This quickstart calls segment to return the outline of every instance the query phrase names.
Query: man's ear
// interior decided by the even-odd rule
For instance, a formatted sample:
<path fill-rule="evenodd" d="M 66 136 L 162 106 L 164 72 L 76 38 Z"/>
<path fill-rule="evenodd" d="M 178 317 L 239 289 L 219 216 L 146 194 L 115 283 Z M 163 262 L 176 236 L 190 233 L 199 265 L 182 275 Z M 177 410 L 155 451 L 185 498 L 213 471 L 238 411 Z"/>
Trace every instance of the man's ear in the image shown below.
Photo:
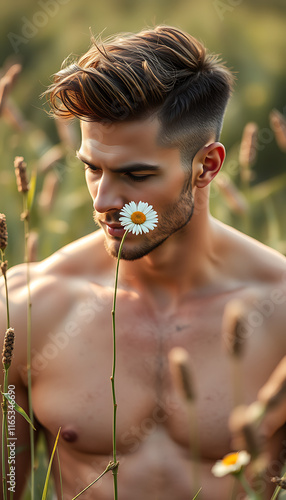
<path fill-rule="evenodd" d="M 215 142 L 201 148 L 195 156 L 193 162 L 193 170 L 194 174 L 193 183 L 195 187 L 201 188 L 206 187 L 218 173 L 222 165 L 225 158 L 225 149 L 223 145 L 219 142 Z"/>

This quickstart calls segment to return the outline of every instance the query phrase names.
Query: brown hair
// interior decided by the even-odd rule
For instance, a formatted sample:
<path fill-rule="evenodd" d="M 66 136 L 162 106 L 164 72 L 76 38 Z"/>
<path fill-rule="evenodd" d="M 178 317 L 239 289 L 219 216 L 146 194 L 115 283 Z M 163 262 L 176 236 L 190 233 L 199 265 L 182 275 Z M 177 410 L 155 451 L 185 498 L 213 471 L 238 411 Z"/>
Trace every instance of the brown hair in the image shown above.
<path fill-rule="evenodd" d="M 192 36 L 176 28 L 165 26 L 158 26 L 153 29 L 142 31 L 136 34 L 118 35 L 108 39 L 104 42 L 92 40 L 92 47 L 75 63 L 71 64 L 55 74 L 53 83 L 46 93 L 50 95 L 51 108 L 54 114 L 66 118 L 77 117 L 83 120 L 106 122 L 116 122 L 144 118 L 156 112 L 162 127 L 160 138 L 163 144 L 176 145 L 181 148 L 184 156 L 190 161 L 190 157 L 213 135 L 218 139 L 222 124 L 225 108 L 232 89 L 234 77 L 217 56 L 208 54 L 204 46 Z"/>

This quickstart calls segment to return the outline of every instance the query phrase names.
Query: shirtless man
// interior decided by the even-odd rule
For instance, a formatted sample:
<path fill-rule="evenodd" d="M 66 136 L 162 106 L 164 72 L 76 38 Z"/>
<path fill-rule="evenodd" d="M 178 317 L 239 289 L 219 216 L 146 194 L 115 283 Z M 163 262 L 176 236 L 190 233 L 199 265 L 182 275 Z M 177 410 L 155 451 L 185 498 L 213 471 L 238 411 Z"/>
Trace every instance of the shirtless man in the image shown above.
<path fill-rule="evenodd" d="M 110 379 L 112 362 L 112 330 L 111 317 L 116 259 L 123 231 L 119 223 L 119 213 L 126 203 L 145 201 L 158 212 L 158 226 L 147 234 L 126 236 L 120 267 L 116 316 L 117 338 L 116 390 L 118 406 L 117 418 L 118 488 L 120 500 L 189 500 L 193 489 L 188 419 L 185 406 L 170 376 L 168 354 L 173 347 L 181 346 L 189 351 L 197 396 L 196 407 L 199 425 L 201 500 L 229 500 L 233 477 L 215 478 L 211 472 L 212 465 L 232 449 L 228 420 L 233 404 L 229 361 L 222 346 L 221 329 L 224 306 L 233 298 L 245 299 L 264 321 L 256 322 L 254 314 L 248 316 L 248 334 L 245 341 L 241 380 L 245 405 L 254 402 L 258 392 L 285 353 L 285 259 L 276 252 L 215 220 L 208 210 L 209 184 L 221 168 L 225 155 L 224 147 L 218 141 L 225 108 L 232 86 L 232 76 L 216 58 L 208 56 L 203 46 L 192 37 L 174 28 L 158 27 L 153 30 L 114 39 L 103 46 L 94 45 L 79 62 L 59 72 L 50 91 L 55 112 L 63 116 L 78 116 L 81 121 L 82 141 L 78 156 L 85 165 L 86 182 L 93 202 L 95 220 L 100 229 L 58 251 L 48 259 L 32 265 L 32 395 L 37 427 L 44 429 L 50 451 L 60 426 L 59 452 L 65 500 L 70 500 L 101 473 L 112 458 L 112 403 Z M 16 401 L 27 410 L 26 353 L 26 270 L 22 265 L 11 270 L 8 275 L 11 309 L 11 321 L 16 333 L 16 344 L 9 382 L 15 385 Z M 15 500 L 19 498 L 28 470 L 28 429 L 23 419 L 16 419 L 17 445 L 26 447 L 17 457 L 17 483 Z M 271 419 L 266 431 L 271 464 L 282 464 L 283 420 Z M 109 500 L 113 499 L 113 477 L 110 471 L 83 495 L 83 499 Z M 3 298 L 1 304 L 1 331 L 5 331 L 5 311 Z M 269 480 L 260 484 L 266 498 L 270 499 Z M 58 495 L 60 499 L 59 476 L 55 465 L 54 472 Z"/>

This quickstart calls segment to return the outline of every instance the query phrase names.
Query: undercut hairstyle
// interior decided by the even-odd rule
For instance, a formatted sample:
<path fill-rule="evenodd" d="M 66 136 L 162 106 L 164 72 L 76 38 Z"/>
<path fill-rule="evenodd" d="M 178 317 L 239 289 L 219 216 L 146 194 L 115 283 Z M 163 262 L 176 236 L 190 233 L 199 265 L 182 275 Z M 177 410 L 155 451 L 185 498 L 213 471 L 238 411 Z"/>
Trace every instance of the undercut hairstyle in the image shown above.
<path fill-rule="evenodd" d="M 105 42 L 93 39 L 90 49 L 77 61 L 63 68 L 54 75 L 54 82 L 45 93 L 49 94 L 52 113 L 62 118 L 77 117 L 82 120 L 105 123 L 137 120 L 156 115 L 161 126 L 158 141 L 162 145 L 168 147 L 179 147 L 183 163 L 190 168 L 192 160 L 197 151 L 213 137 L 218 140 L 220 135 L 225 109 L 233 87 L 234 77 L 218 56 L 209 54 L 204 46 L 192 36 L 176 28 L 163 25 L 134 34 L 123 34 L 108 38 Z"/>

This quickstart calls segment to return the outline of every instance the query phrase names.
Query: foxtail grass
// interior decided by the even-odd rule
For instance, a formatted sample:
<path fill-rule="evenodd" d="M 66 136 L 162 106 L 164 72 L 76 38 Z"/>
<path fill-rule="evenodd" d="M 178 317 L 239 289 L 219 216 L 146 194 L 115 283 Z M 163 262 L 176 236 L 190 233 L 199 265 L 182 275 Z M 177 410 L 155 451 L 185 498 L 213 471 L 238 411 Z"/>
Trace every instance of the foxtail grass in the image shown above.
<path fill-rule="evenodd" d="M 29 206 L 28 202 L 29 184 L 27 179 L 26 164 L 23 157 L 16 157 L 14 163 L 18 191 L 22 193 L 23 201 L 23 211 L 21 215 L 21 219 L 24 223 L 25 255 L 27 283 L 27 371 L 28 393 L 28 397 L 29 417 L 33 426 L 34 422 L 34 418 L 32 400 L 32 385 L 31 362 L 31 309 L 32 305 L 31 301 L 30 280 L 30 269 L 28 251 L 29 225 Z M 31 500 L 34 500 L 35 484 L 35 459 L 34 438 L 33 429 L 30 425 L 29 429 L 30 435 L 31 472 Z"/>
<path fill-rule="evenodd" d="M 10 325 L 9 301 L 8 294 L 7 276 L 6 275 L 8 263 L 5 259 L 5 252 L 8 242 L 8 235 L 6 222 L 6 218 L 4 214 L 0 214 L 0 241 L 1 263 L 1 270 L 4 280 L 5 287 L 6 307 L 7 329 L 5 335 L 2 356 L 2 360 L 4 376 L 3 385 L 3 393 L 8 393 L 8 372 L 11 364 L 15 337 L 14 330 Z M 3 499 L 7 500 L 7 489 L 6 466 L 6 455 L 5 450 L 7 450 L 9 467 L 9 472 L 11 469 L 10 460 L 10 449 L 8 446 L 8 426 L 7 417 L 8 407 L 6 398 L 2 395 L 2 479 Z M 10 491 L 10 500 L 13 500 L 13 491 Z"/>
<path fill-rule="evenodd" d="M 185 403 L 188 419 L 191 457 L 192 471 L 191 469 L 192 479 L 191 499 L 197 498 L 200 491 L 199 487 L 200 479 L 200 462 L 198 422 L 197 420 L 196 403 L 196 397 L 192 378 L 190 370 L 190 361 L 188 352 L 183 347 L 174 347 L 169 353 L 169 359 L 170 369 L 174 384 Z"/>
<path fill-rule="evenodd" d="M 245 306 L 240 300 L 234 299 L 226 304 L 223 315 L 222 326 L 222 338 L 225 350 L 229 356 L 233 390 L 233 396 L 234 406 L 240 405 L 243 401 L 242 374 L 241 361 L 244 353 L 246 340 L 244 335 L 245 319 Z"/>

